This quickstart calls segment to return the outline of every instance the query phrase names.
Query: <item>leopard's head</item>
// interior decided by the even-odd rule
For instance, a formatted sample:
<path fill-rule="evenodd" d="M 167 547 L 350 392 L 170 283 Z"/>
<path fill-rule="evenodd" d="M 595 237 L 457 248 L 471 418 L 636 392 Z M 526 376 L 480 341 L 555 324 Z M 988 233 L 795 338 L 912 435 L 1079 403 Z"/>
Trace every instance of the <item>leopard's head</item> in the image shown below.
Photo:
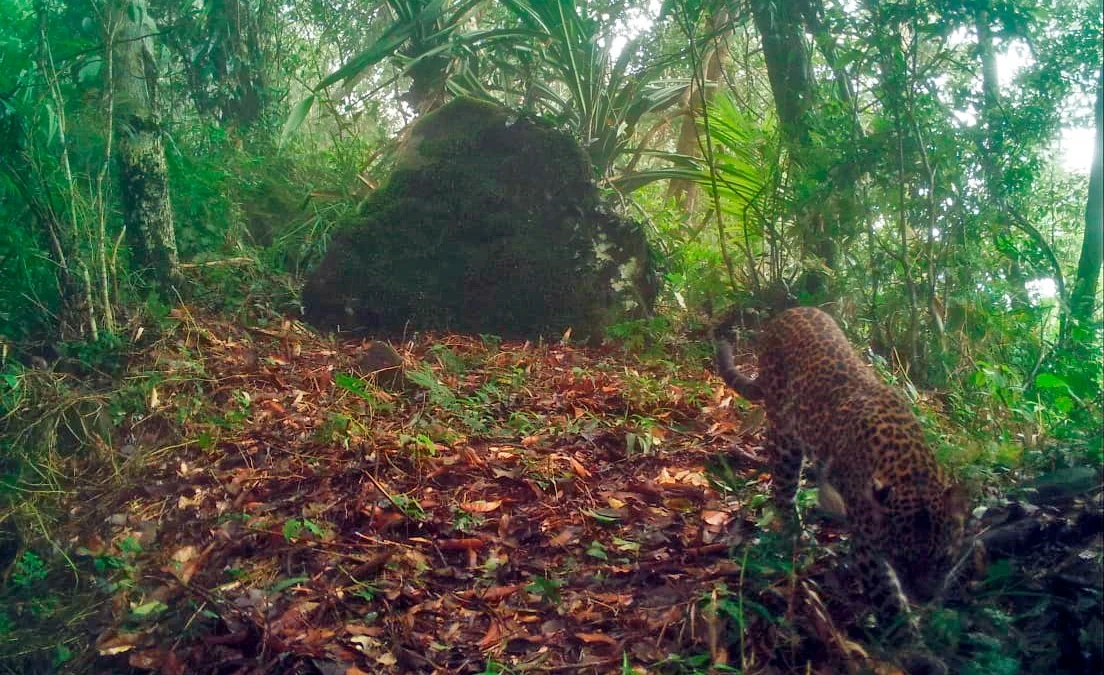
<path fill-rule="evenodd" d="M 930 601 L 939 593 L 961 552 L 968 505 L 966 496 L 959 486 L 936 480 L 928 484 L 929 489 L 923 494 L 916 490 L 907 495 L 898 487 L 896 495 L 883 493 L 878 497 L 884 507 L 889 536 L 886 553 L 910 597 L 921 602 Z"/>

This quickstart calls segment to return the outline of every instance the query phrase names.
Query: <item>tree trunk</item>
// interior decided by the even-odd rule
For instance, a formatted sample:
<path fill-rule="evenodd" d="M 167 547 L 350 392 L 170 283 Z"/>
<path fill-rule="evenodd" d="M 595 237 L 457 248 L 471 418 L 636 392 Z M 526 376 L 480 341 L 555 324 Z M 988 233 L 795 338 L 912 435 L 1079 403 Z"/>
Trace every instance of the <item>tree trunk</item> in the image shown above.
<path fill-rule="evenodd" d="M 732 29 L 727 8 L 721 8 L 711 18 L 711 32 L 714 42 L 708 53 L 703 77 L 704 89 L 699 90 L 695 81 L 687 89 L 682 102 L 684 113 L 677 146 L 677 152 L 682 155 L 697 157 L 701 155 L 697 126 L 700 115 L 704 114 L 704 108 L 712 99 L 717 87 L 708 86 L 718 81 L 723 74 L 723 70 L 728 58 L 728 47 L 724 39 Z M 686 215 L 693 213 L 699 190 L 697 183 L 684 179 L 672 179 L 669 184 L 666 197 L 675 199 Z"/>
<path fill-rule="evenodd" d="M 1070 300 L 1070 316 L 1076 324 L 1085 325 L 1092 321 L 1095 312 L 1099 279 L 1104 261 L 1104 190 L 1104 172 L 1102 168 L 1102 144 L 1104 140 L 1104 98 L 1104 73 L 1098 82 L 1095 109 L 1095 143 L 1093 160 L 1091 167 L 1085 215 L 1085 231 L 1074 285 Z"/>
<path fill-rule="evenodd" d="M 812 149 L 807 116 L 815 100 L 816 90 L 809 51 L 806 45 L 803 8 L 800 3 L 769 0 L 752 0 L 750 5 L 754 21 L 762 41 L 768 76 L 782 132 L 795 161 L 791 162 L 791 172 L 800 172 L 804 154 Z M 825 219 L 825 202 L 817 198 L 799 206 L 796 216 L 802 239 L 804 271 L 797 285 L 809 299 L 823 300 L 828 293 L 828 271 L 837 267 L 839 254 L 833 219 Z M 797 174 L 794 183 L 799 183 L 801 179 Z"/>
<path fill-rule="evenodd" d="M 978 151 L 988 193 L 997 210 L 1006 221 L 1014 218 L 1005 193 L 1003 172 L 999 164 L 1005 153 L 1005 126 L 1001 120 L 1001 100 L 990 16 L 986 9 L 979 9 L 975 21 L 978 38 L 978 53 L 981 64 L 983 102 L 980 116 L 982 123 L 979 127 Z M 1030 301 L 1026 288 L 1026 275 L 1018 252 L 1013 251 L 1009 255 L 1007 274 L 1014 303 L 1021 307 L 1030 306 Z"/>
<path fill-rule="evenodd" d="M 181 287 L 182 278 L 177 253 L 164 147 L 156 106 L 158 68 L 151 37 L 157 34 L 157 27 L 148 14 L 146 0 L 117 0 L 118 38 L 116 42 L 116 123 L 118 131 L 118 162 L 123 219 L 138 262 L 150 267 L 162 291 Z"/>
<path fill-rule="evenodd" d="M 224 126 L 246 129 L 262 117 L 268 102 L 267 76 L 268 72 L 264 51 L 262 47 L 265 28 L 271 13 L 265 0 L 208 0 L 208 43 L 206 47 L 209 71 L 217 94 L 214 104 Z"/>
<path fill-rule="evenodd" d="M 770 85 L 783 132 L 787 138 L 802 147 L 809 143 L 806 115 L 813 102 L 814 86 L 810 57 L 805 41 L 803 19 L 800 6 L 793 2 L 776 2 L 772 0 L 752 0 L 750 5 L 755 25 L 761 37 Z"/>
<path fill-rule="evenodd" d="M 824 12 L 822 0 L 803 0 L 799 3 L 808 30 L 826 63 L 832 72 L 840 103 L 848 110 L 852 126 L 852 134 L 855 141 L 860 140 L 863 134 L 852 86 L 845 69 L 840 63 L 837 53 L 837 44 L 835 39 L 828 31 L 823 19 Z"/>
<path fill-rule="evenodd" d="M 1002 135 L 997 120 L 1000 103 L 999 82 L 997 72 L 993 41 L 988 12 L 983 9 L 978 11 L 975 23 L 978 39 L 978 54 L 981 64 L 983 101 L 981 115 L 983 123 L 980 127 L 981 137 L 978 144 L 979 156 L 985 176 L 986 187 L 990 197 L 999 207 L 1003 206 L 1003 182 L 996 162 L 1003 151 Z"/>

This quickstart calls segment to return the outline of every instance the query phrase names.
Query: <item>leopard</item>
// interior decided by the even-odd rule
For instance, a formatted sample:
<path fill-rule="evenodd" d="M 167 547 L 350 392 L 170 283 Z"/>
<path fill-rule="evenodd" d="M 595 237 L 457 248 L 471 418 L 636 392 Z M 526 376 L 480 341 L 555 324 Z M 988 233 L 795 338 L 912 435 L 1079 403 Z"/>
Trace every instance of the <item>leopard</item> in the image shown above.
<path fill-rule="evenodd" d="M 772 477 L 773 501 L 791 526 L 800 528 L 794 503 L 804 464 L 819 468 L 821 500 L 835 502 L 851 536 L 851 558 L 879 627 L 887 634 L 915 638 L 917 628 L 909 611 L 910 600 L 929 602 L 940 593 L 962 545 L 967 509 L 965 491 L 937 461 L 908 398 L 886 383 L 856 351 L 832 316 L 817 307 L 794 307 L 769 318 L 757 337 L 758 377 L 747 377 L 735 367 L 732 346 L 719 329 L 713 334 L 716 368 L 723 381 L 745 400 L 762 403 L 767 423 L 765 450 Z"/>

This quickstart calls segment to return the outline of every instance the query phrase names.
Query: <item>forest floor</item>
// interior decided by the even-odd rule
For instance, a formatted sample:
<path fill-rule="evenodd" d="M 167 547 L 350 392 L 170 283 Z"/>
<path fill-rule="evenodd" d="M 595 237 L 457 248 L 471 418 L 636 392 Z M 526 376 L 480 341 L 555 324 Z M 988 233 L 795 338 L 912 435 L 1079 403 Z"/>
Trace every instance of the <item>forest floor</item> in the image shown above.
<path fill-rule="evenodd" d="M 99 579 L 100 607 L 74 619 L 95 641 L 83 672 L 238 673 L 706 673 L 899 673 L 892 660 L 867 639 L 849 602 L 854 590 L 840 569 L 840 531 L 812 516 L 812 540 L 787 541 L 764 515 L 770 480 L 759 454 L 760 414 L 726 390 L 700 357 L 696 366 L 628 355 L 621 348 L 508 342 L 451 335 L 426 336 L 396 345 L 402 371 L 376 371 L 380 345 L 361 341 L 334 342 L 293 323 L 251 328 L 177 309 L 167 330 L 128 368 L 127 389 L 146 412 L 122 420 L 115 475 L 125 480 L 92 481 L 69 507 L 70 522 L 55 534 L 79 552 L 72 565 Z"/>

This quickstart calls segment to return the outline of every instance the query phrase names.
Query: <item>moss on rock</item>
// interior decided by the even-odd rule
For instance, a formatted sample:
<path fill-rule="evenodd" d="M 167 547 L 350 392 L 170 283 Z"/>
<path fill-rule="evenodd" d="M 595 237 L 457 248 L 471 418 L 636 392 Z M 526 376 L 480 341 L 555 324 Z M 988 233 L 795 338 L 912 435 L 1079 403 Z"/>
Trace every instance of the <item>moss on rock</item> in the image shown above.
<path fill-rule="evenodd" d="M 417 122 L 388 182 L 363 204 L 361 221 L 336 234 L 322 263 L 309 278 L 303 297 L 307 319 L 318 326 L 390 335 L 411 328 L 429 328 L 517 337 L 553 336 L 572 326 L 577 335 L 599 337 L 608 323 L 631 311 L 649 310 L 657 288 L 645 238 L 636 224 L 611 214 L 601 202 L 584 154 L 570 137 L 536 121 L 521 118 L 494 104 L 459 98 Z"/>

